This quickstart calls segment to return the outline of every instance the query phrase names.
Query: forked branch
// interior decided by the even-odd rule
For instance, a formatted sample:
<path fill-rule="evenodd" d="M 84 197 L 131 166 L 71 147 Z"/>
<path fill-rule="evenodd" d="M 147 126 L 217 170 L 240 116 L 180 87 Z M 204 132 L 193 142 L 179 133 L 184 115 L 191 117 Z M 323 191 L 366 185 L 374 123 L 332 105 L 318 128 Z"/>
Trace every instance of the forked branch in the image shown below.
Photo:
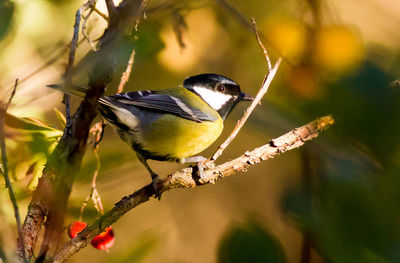
<path fill-rule="evenodd" d="M 270 140 L 270 142 L 249 152 L 244 153 L 243 155 L 235 159 L 204 171 L 207 182 L 213 183 L 219 179 L 232 175 L 244 170 L 253 165 L 272 158 L 282 153 L 302 146 L 305 142 L 317 137 L 320 132 L 330 127 L 334 122 L 333 116 L 329 115 L 320 118 L 301 127 L 295 129 L 277 138 Z M 100 233 L 107 227 L 116 222 L 119 218 L 132 209 L 141 204 L 147 201 L 155 194 L 152 185 L 150 184 L 128 196 L 123 198 L 109 211 L 85 229 L 77 236 L 68 242 L 56 255 L 54 262 L 63 262 L 83 248 L 89 243 L 91 239 Z M 158 190 L 162 193 L 175 188 L 193 188 L 203 184 L 193 179 L 193 168 L 189 167 L 176 172 L 165 177 L 158 185 Z"/>

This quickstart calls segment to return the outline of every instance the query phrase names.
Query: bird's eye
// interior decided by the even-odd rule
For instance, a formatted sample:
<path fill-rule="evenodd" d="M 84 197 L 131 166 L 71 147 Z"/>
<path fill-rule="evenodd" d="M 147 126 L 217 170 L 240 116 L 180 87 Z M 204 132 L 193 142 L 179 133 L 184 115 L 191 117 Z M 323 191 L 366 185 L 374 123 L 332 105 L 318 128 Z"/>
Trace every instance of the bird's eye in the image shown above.
<path fill-rule="evenodd" d="M 217 91 L 222 92 L 226 91 L 225 90 L 225 86 L 221 84 L 220 83 L 217 87 Z"/>

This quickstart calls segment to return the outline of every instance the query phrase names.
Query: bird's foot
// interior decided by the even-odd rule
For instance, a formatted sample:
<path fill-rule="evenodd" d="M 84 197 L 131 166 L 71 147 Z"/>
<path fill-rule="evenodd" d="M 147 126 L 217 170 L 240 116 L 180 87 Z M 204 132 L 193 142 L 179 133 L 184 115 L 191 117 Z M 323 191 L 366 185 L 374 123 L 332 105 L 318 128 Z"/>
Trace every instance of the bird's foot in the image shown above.
<path fill-rule="evenodd" d="M 205 168 L 212 168 L 209 165 L 208 159 L 202 156 L 193 156 L 193 157 L 181 159 L 181 163 L 189 163 L 187 162 L 197 163 L 197 168 L 198 174 L 200 178 L 199 182 L 201 183 L 205 183 L 208 182 L 207 178 L 204 172 Z"/>
<path fill-rule="evenodd" d="M 159 189 L 158 186 L 158 184 L 163 180 L 156 174 L 152 174 L 152 180 L 151 184 L 153 189 L 154 195 L 154 197 L 158 199 L 159 200 L 161 200 L 161 196 L 162 194 Z"/>

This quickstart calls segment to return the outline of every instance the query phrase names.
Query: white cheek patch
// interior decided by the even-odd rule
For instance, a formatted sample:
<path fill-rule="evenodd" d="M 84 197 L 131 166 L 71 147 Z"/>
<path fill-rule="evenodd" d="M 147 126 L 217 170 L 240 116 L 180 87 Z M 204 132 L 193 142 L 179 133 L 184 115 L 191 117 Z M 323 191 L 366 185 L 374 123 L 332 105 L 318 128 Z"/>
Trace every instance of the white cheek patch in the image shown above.
<path fill-rule="evenodd" d="M 222 108 L 232 97 L 232 96 L 225 94 L 219 93 L 209 89 L 201 87 L 195 86 L 193 88 L 197 94 L 198 93 L 203 99 L 203 100 L 207 102 L 213 109 L 218 110 Z"/>

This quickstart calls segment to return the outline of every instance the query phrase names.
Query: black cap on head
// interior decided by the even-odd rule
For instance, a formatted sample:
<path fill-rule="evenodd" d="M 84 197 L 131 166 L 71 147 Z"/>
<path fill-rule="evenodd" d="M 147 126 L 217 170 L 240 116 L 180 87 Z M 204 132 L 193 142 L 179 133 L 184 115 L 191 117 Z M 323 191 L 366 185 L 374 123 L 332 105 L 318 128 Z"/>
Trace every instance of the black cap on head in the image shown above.
<path fill-rule="evenodd" d="M 189 77 L 185 79 L 183 84 L 185 88 L 197 94 L 207 103 L 217 111 L 224 120 L 232 110 L 237 103 L 242 100 L 251 100 L 251 96 L 245 94 L 240 91 L 240 86 L 236 82 L 231 79 L 221 75 L 209 73 L 205 74 L 202 74 Z"/>

